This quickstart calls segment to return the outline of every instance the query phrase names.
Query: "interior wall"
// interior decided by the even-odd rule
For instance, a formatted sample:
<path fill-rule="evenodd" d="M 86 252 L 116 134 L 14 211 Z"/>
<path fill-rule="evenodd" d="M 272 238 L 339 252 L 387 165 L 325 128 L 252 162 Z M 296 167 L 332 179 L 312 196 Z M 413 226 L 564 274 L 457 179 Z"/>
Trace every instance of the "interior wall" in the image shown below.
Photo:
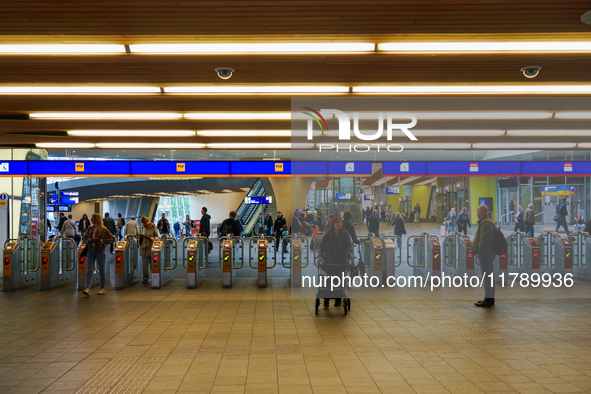
<path fill-rule="evenodd" d="M 229 217 L 229 212 L 237 209 L 248 192 L 234 192 L 232 193 L 226 193 L 206 194 L 195 196 L 189 196 L 191 216 L 191 220 L 200 220 L 202 207 L 207 207 L 208 213 L 211 217 L 211 223 L 219 223 Z"/>
<path fill-rule="evenodd" d="M 404 196 L 404 190 L 405 186 L 403 185 L 401 186 L 400 187 L 399 194 L 395 195 L 388 195 L 388 204 L 391 204 L 393 212 L 394 213 L 398 212 L 401 210 L 401 206 L 402 204 L 399 200 L 400 198 Z"/>
<path fill-rule="evenodd" d="M 428 211 L 427 213 L 428 208 L 430 193 L 430 185 L 413 185 L 412 188 L 412 208 L 413 210 L 418 202 L 421 209 L 421 218 L 423 219 L 428 216 Z"/>
<path fill-rule="evenodd" d="M 479 197 L 493 197 L 493 203 L 496 204 L 495 181 L 494 177 L 469 177 L 470 187 L 470 214 L 471 222 L 475 224 L 478 220 L 477 215 L 477 208 L 479 205 Z M 497 221 L 496 213 L 492 220 Z"/>

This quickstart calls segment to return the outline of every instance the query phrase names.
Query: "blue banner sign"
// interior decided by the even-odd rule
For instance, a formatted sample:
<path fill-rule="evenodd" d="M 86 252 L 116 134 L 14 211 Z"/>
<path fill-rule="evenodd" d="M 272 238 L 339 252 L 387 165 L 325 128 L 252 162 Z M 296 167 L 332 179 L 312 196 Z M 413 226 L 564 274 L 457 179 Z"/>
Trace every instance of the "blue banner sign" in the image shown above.
<path fill-rule="evenodd" d="M 393 162 L 383 162 L 383 172 L 384 176 L 421 176 L 427 173 L 427 162 L 408 162 L 397 161 Z"/>
<path fill-rule="evenodd" d="M 265 204 L 272 204 L 273 200 L 273 196 L 263 196 L 263 198 L 262 203 Z"/>
<path fill-rule="evenodd" d="M 287 176 L 291 175 L 291 162 L 258 161 L 237 161 L 235 162 L 230 162 L 230 171 L 231 175 L 254 176 Z"/>
<path fill-rule="evenodd" d="M 292 175 L 308 175 L 323 176 L 327 175 L 328 171 L 328 163 L 323 161 L 315 162 L 310 162 L 298 161 L 291 163 L 291 171 Z"/>
<path fill-rule="evenodd" d="M 60 176 L 84 177 L 93 176 L 131 176 L 130 161 L 29 161 L 29 175 L 34 176 L 49 176 L 47 177 Z"/>
<path fill-rule="evenodd" d="M 68 205 L 58 205 L 58 212 L 71 212 L 71 207 Z"/>
<path fill-rule="evenodd" d="M 27 176 L 29 171 L 28 166 L 28 161 L 0 161 L 0 177 L 5 176 L 11 177 L 18 176 Z"/>
<path fill-rule="evenodd" d="M 341 162 L 328 162 L 328 175 L 333 176 L 370 176 L 372 173 L 372 162 L 355 162 L 351 161 L 349 162 L 343 161 Z"/>
<path fill-rule="evenodd" d="M 583 175 L 587 176 L 591 176 L 591 162 L 546 162 L 541 161 L 537 162 L 521 162 L 522 170 L 522 175 L 535 176 L 571 176 L 575 175 L 579 176 Z"/>
<path fill-rule="evenodd" d="M 257 196 L 246 196 L 244 200 L 245 205 L 260 205 L 262 202 L 262 198 Z"/>
<path fill-rule="evenodd" d="M 399 188 L 396 186 L 392 187 L 386 187 L 386 194 L 390 194 L 395 195 L 399 194 Z"/>
<path fill-rule="evenodd" d="M 372 201 L 374 200 L 373 195 L 364 195 L 364 200 L 368 201 Z"/>
<path fill-rule="evenodd" d="M 53 205 L 57 205 L 59 202 L 58 198 L 58 194 L 49 194 L 48 197 L 48 204 Z"/>
<path fill-rule="evenodd" d="M 60 197 L 60 204 L 65 205 L 75 205 L 79 204 L 79 197 Z"/>
<path fill-rule="evenodd" d="M 48 212 L 56 212 L 56 205 L 47 205 L 46 210 Z"/>
<path fill-rule="evenodd" d="M 62 191 L 61 193 L 60 191 L 60 196 L 65 197 L 77 197 L 79 196 L 79 192 L 77 191 Z"/>
<path fill-rule="evenodd" d="M 434 176 L 515 176 L 520 174 L 521 170 L 521 162 L 509 162 L 481 161 L 479 162 L 427 162 L 427 175 Z"/>
<path fill-rule="evenodd" d="M 336 199 L 339 200 L 351 200 L 351 193 L 337 193 L 336 195 Z"/>
<path fill-rule="evenodd" d="M 134 176 L 170 176 L 174 177 L 193 176 L 218 176 L 230 174 L 230 163 L 222 161 L 160 161 L 153 162 L 151 161 L 140 161 L 136 162 L 131 162 L 131 174 Z"/>

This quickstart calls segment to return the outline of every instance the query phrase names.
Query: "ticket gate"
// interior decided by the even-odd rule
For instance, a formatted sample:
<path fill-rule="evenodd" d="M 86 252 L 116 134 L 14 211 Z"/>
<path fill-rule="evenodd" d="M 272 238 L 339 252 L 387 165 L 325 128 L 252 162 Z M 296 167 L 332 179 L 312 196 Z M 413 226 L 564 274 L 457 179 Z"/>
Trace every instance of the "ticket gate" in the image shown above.
<path fill-rule="evenodd" d="M 240 237 L 235 237 L 231 235 L 220 237 L 219 247 L 220 253 L 220 266 L 223 270 L 222 275 L 222 284 L 224 288 L 231 288 L 236 277 L 236 270 L 242 268 L 243 264 L 244 256 L 243 239 Z"/>
<path fill-rule="evenodd" d="M 40 287 L 40 291 L 46 291 L 64 285 L 76 282 L 76 252 L 77 248 L 76 243 L 73 239 L 65 236 L 56 236 L 49 242 L 44 243 L 41 250 Z"/>
<path fill-rule="evenodd" d="M 441 275 L 441 248 L 438 237 L 426 233 L 416 236 L 409 236 L 407 239 L 407 264 L 413 268 L 413 275 L 419 275 L 425 278 Z M 411 259 L 411 250 L 412 252 L 412 262 Z"/>
<path fill-rule="evenodd" d="M 523 272 L 523 239 L 527 237 L 526 233 L 518 232 L 512 232 L 507 238 L 507 259 L 508 271 L 511 273 L 519 273 Z"/>
<path fill-rule="evenodd" d="M 152 284 L 152 289 L 159 289 L 173 279 L 175 270 L 177 266 L 177 242 L 175 238 L 169 237 L 164 235 L 159 237 L 153 242 L 151 252 Z"/>
<path fill-rule="evenodd" d="M 88 269 L 93 271 L 90 287 L 100 285 L 100 276 L 97 265 L 96 261 L 92 263 L 92 266 L 88 264 L 86 256 L 82 256 L 82 252 L 87 244 L 81 242 L 78 247 L 78 290 L 84 290 L 86 287 L 86 274 Z M 105 266 L 105 278 L 107 282 L 110 280 L 110 265 L 109 258 L 108 245 L 105 251 L 106 255 Z"/>
<path fill-rule="evenodd" d="M 472 248 L 472 240 L 467 236 L 461 233 L 455 233 L 444 238 L 443 245 L 443 253 L 442 253 L 444 264 L 442 267 L 446 274 L 452 276 L 462 276 L 465 274 L 470 277 L 475 275 L 475 257 Z"/>
<path fill-rule="evenodd" d="M 583 279 L 591 279 L 591 266 L 588 262 L 587 259 L 591 257 L 591 240 L 588 233 L 584 232 L 578 232 L 576 233 L 571 233 L 568 239 L 571 242 L 573 250 L 573 277 Z"/>
<path fill-rule="evenodd" d="M 187 270 L 187 289 L 194 289 L 205 280 L 205 273 L 204 269 L 208 267 L 208 239 L 205 237 L 186 237 L 183 241 L 183 265 Z"/>
<path fill-rule="evenodd" d="M 267 270 L 276 267 L 276 256 L 273 252 L 275 249 L 275 238 L 268 238 L 262 233 L 259 237 L 251 237 L 249 241 L 249 264 L 251 268 L 258 270 L 257 282 L 258 288 L 267 287 Z M 270 247 L 271 252 L 268 251 Z M 253 265 L 254 262 L 257 265 Z"/>
<path fill-rule="evenodd" d="M 115 289 L 118 290 L 128 287 L 134 283 L 137 282 L 140 276 L 138 260 L 139 260 L 139 246 L 138 238 L 128 234 L 124 239 L 116 243 L 115 252 Z"/>
<path fill-rule="evenodd" d="M 394 277 L 396 276 L 396 267 L 400 266 L 402 259 L 402 249 L 398 246 L 401 241 L 400 237 L 395 235 L 391 236 L 387 236 L 383 233 L 380 238 L 384 240 L 384 261 L 382 277 L 385 282 L 389 276 Z"/>
<path fill-rule="evenodd" d="M 299 288 L 302 284 L 302 277 L 301 273 L 308 265 L 310 260 L 309 251 L 309 240 L 305 237 L 299 237 L 297 233 L 292 235 L 285 237 L 290 247 L 289 261 L 285 261 L 285 257 L 282 253 L 282 266 L 290 269 L 291 285 L 294 288 Z M 318 237 L 317 236 L 318 245 L 322 238 Z M 318 249 L 317 245 L 315 250 Z"/>
<path fill-rule="evenodd" d="M 536 239 L 526 236 L 522 240 L 523 244 L 522 253 L 522 272 L 526 273 L 530 275 L 534 273 L 540 274 L 540 246 Z"/>
<path fill-rule="evenodd" d="M 568 239 L 557 236 L 554 241 L 555 249 L 555 256 L 553 273 L 559 273 L 563 275 L 570 273 L 571 275 L 573 272 L 573 248 L 571 243 Z"/>
<path fill-rule="evenodd" d="M 9 239 L 4 243 L 3 252 L 3 291 L 7 292 L 34 285 L 39 284 L 40 280 L 40 263 L 41 243 L 37 238 L 30 236 L 22 236 L 17 239 Z"/>

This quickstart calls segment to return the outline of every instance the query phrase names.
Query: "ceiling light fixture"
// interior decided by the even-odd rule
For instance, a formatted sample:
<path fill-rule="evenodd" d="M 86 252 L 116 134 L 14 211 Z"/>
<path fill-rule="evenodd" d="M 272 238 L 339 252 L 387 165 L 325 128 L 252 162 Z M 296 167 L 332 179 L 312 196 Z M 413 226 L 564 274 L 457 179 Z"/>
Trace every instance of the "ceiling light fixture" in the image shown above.
<path fill-rule="evenodd" d="M 53 94 L 57 95 L 68 94 L 80 95 L 91 94 L 138 94 L 161 93 L 160 88 L 158 87 L 140 86 L 0 86 L 0 95 L 15 94 L 29 95 L 34 94 Z"/>
<path fill-rule="evenodd" d="M 479 136 L 477 137 L 486 136 L 501 136 L 505 134 L 505 130 L 482 130 L 478 129 L 462 130 L 418 130 L 413 128 L 412 131 L 413 135 L 418 136 L 425 136 L 436 137 L 440 136 L 451 137 L 464 137 Z"/>
<path fill-rule="evenodd" d="M 572 149 L 576 147 L 577 143 L 563 143 L 558 142 L 554 143 L 473 143 L 473 149 Z"/>
<path fill-rule="evenodd" d="M 5 45 L 0 45 L 0 54 L 7 55 L 15 54 L 16 55 L 22 54 L 23 55 L 63 55 L 68 54 L 72 55 L 107 54 L 117 54 L 126 53 L 124 45 L 108 44 L 9 44 Z"/>
<path fill-rule="evenodd" d="M 360 86 L 352 87 L 352 92 L 355 93 L 393 95 L 410 94 L 423 95 L 429 95 L 464 94 L 468 95 L 481 94 L 499 94 L 503 95 L 516 94 L 568 94 L 572 95 L 581 94 L 591 94 L 591 85 L 529 85 L 445 85 L 421 86 L 417 85 L 381 86 Z"/>
<path fill-rule="evenodd" d="M 57 142 L 55 143 L 37 143 L 35 144 L 37 148 L 52 149 L 90 149 L 96 147 L 94 143 L 63 143 Z"/>
<path fill-rule="evenodd" d="M 203 85 L 201 86 L 174 86 L 164 87 L 163 90 L 166 93 L 203 94 L 221 94 L 225 93 L 246 94 L 261 94 L 265 93 L 288 94 L 305 94 L 316 93 L 320 94 L 339 93 L 349 93 L 349 86 L 333 86 L 311 85 L 285 85 L 263 86 L 256 85 L 250 86 L 211 86 Z"/>
<path fill-rule="evenodd" d="M 311 148 L 315 146 L 311 143 L 309 144 L 301 143 L 303 144 L 281 143 L 208 143 L 207 146 L 208 148 L 217 149 L 282 149 L 305 148 Z"/>
<path fill-rule="evenodd" d="M 554 117 L 556 119 L 591 119 L 591 112 L 557 112 Z"/>
<path fill-rule="evenodd" d="M 291 130 L 198 130 L 197 135 L 205 137 L 205 136 L 210 137 L 291 137 Z"/>
<path fill-rule="evenodd" d="M 183 117 L 182 113 L 134 112 L 41 112 L 28 114 L 31 119 L 55 119 L 66 120 L 70 119 L 81 120 L 162 120 L 182 119 Z"/>
<path fill-rule="evenodd" d="M 185 119 L 204 120 L 290 120 L 292 115 L 291 112 L 196 112 L 192 113 L 186 113 L 183 115 Z"/>
<path fill-rule="evenodd" d="M 519 42 L 515 41 L 495 42 L 480 42 L 472 41 L 470 42 L 390 42 L 377 44 L 377 51 L 382 52 L 409 53 L 500 53 L 504 52 L 545 53 L 551 53 L 560 52 L 564 53 L 583 52 L 591 52 L 591 42 L 587 41 L 525 41 Z"/>
<path fill-rule="evenodd" d="M 191 130 L 71 130 L 67 132 L 69 136 L 92 137 L 183 137 L 196 136 L 195 131 Z"/>
<path fill-rule="evenodd" d="M 580 136 L 591 137 L 591 130 L 508 130 L 506 135 L 513 136 L 542 136 L 546 137 L 551 136 L 558 137 L 569 136 Z"/>
<path fill-rule="evenodd" d="M 403 144 L 404 150 L 426 149 L 425 150 L 435 149 L 437 150 L 460 149 L 469 149 L 472 145 L 469 143 L 417 143 L 412 142 L 412 143 Z"/>
<path fill-rule="evenodd" d="M 207 144 L 199 143 L 97 143 L 96 146 L 97 148 L 108 149 L 198 149 L 205 148 Z"/>
<path fill-rule="evenodd" d="M 373 52 L 375 49 L 375 43 L 350 43 L 340 42 L 318 43 L 309 42 L 311 43 L 207 43 L 153 44 L 134 44 L 129 46 L 131 53 L 144 54 L 226 54 L 234 55 L 241 54 L 259 54 L 322 53 L 340 53 Z"/>

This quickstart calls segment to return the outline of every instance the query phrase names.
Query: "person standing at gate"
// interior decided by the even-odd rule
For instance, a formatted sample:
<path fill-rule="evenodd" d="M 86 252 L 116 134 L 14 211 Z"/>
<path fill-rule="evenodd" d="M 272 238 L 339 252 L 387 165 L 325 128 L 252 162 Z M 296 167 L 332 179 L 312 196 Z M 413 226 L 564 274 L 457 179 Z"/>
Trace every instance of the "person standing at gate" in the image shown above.
<path fill-rule="evenodd" d="M 458 232 L 463 232 L 465 236 L 466 234 L 467 236 L 467 228 L 472 226 L 471 225 L 469 216 L 467 213 L 467 209 L 468 208 L 464 207 L 461 212 L 457 220 Z"/>
<path fill-rule="evenodd" d="M 118 213 L 117 226 L 117 240 L 121 240 L 122 238 L 122 230 L 125 224 L 125 220 L 122 218 L 122 214 L 120 213 Z"/>
<path fill-rule="evenodd" d="M 109 213 L 107 211 L 104 216 L 103 223 L 104 227 L 114 235 L 115 235 L 116 231 L 116 227 L 115 224 L 114 219 L 109 217 Z M 113 244 L 113 242 L 110 247 L 110 252 L 113 253 L 114 249 Z"/>
<path fill-rule="evenodd" d="M 202 215 L 200 222 L 200 232 L 204 237 L 209 238 L 210 234 L 210 222 L 211 216 L 206 212 L 208 211 L 207 207 L 202 207 L 201 211 Z"/>
<path fill-rule="evenodd" d="M 374 210 L 372 215 L 368 218 L 368 222 L 367 226 L 368 230 L 369 233 L 373 233 L 377 239 L 379 236 L 379 228 L 380 220 L 378 216 L 377 215 L 377 210 Z"/>
<path fill-rule="evenodd" d="M 558 231 L 561 225 L 565 230 L 567 237 L 570 235 L 566 218 L 569 214 L 568 213 L 566 205 L 567 199 L 565 196 L 562 200 L 562 202 L 556 205 L 556 214 L 554 220 L 556 223 L 555 232 L 559 232 Z"/>
<path fill-rule="evenodd" d="M 490 275 L 493 271 L 493 263 L 496 256 L 493 249 L 494 241 L 494 233 L 495 231 L 494 224 L 488 216 L 488 209 L 486 205 L 482 205 L 477 208 L 478 226 L 474 239 L 472 247 L 473 253 L 478 258 L 482 273 L 485 290 L 485 299 L 477 302 L 474 304 L 479 307 L 492 307 L 495 302 L 495 293 L 494 280 L 491 280 Z"/>
<path fill-rule="evenodd" d="M 124 231 L 124 236 L 131 235 L 131 236 L 135 236 L 139 235 L 139 228 L 138 224 L 135 219 L 136 219 L 136 217 L 132 215 L 131 220 L 126 223 Z"/>
<path fill-rule="evenodd" d="M 169 236 L 171 229 L 169 222 L 166 218 L 166 214 L 163 212 L 161 215 L 161 219 L 159 220 L 157 224 L 157 228 L 161 235 L 164 235 Z"/>
<path fill-rule="evenodd" d="M 514 230 L 514 232 L 518 231 L 520 232 L 524 232 L 525 230 L 524 217 L 524 213 L 521 206 L 517 206 L 517 213 L 513 215 L 515 223 Z"/>
<path fill-rule="evenodd" d="M 276 239 L 276 250 L 277 252 L 281 244 L 281 242 L 283 227 L 287 224 L 286 220 L 283 216 L 281 211 L 277 211 L 277 217 L 274 224 L 273 229 Z"/>
<path fill-rule="evenodd" d="M 524 219 L 525 227 L 525 231 L 528 235 L 528 236 L 533 238 L 534 236 L 534 231 L 535 217 L 533 209 L 534 208 L 533 204 L 529 204 L 528 207 L 525 212 Z"/>
<path fill-rule="evenodd" d="M 174 235 L 176 239 L 180 238 L 180 229 L 181 231 L 180 221 L 178 220 L 174 223 L 173 227 L 174 231 Z"/>
<path fill-rule="evenodd" d="M 404 221 L 399 212 L 397 212 L 394 217 L 393 221 L 394 229 L 394 235 L 398 236 L 397 241 L 398 247 L 402 246 L 401 245 L 401 241 L 404 234 L 406 234 L 405 225 Z"/>
<path fill-rule="evenodd" d="M 100 288 L 97 294 L 101 295 L 105 294 L 105 286 L 106 278 L 105 276 L 106 246 L 113 243 L 115 239 L 114 235 L 104 226 L 103 221 L 99 213 L 94 213 L 91 217 L 91 227 L 88 228 L 83 237 L 83 242 L 88 245 L 86 262 L 87 266 L 85 288 L 82 293 L 89 297 L 92 281 L 92 277 L 94 273 L 95 259 L 97 263 L 99 271 L 99 278 Z"/>
<path fill-rule="evenodd" d="M 159 234 L 157 229 L 154 223 L 150 222 L 146 216 L 141 216 L 140 221 L 142 224 L 139 240 L 140 244 L 140 255 L 142 259 L 142 264 L 143 268 L 142 273 L 143 278 L 142 283 L 148 283 L 151 272 L 151 251 L 153 242 L 158 238 Z"/>

